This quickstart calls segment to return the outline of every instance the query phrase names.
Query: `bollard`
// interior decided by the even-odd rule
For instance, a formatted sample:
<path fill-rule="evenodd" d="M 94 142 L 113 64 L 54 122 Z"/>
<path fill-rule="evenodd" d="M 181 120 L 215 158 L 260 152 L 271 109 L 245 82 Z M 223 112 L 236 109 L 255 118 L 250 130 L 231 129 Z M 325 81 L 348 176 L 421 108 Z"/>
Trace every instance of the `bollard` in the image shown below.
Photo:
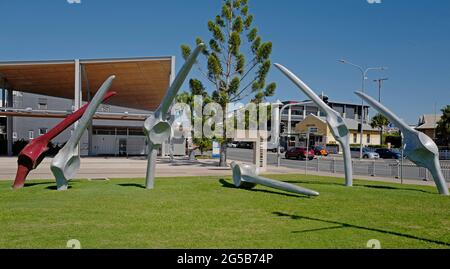
<path fill-rule="evenodd" d="M 318 192 L 287 183 L 266 178 L 259 176 L 256 166 L 245 164 L 239 165 L 233 161 L 230 166 L 231 166 L 233 173 L 233 181 L 235 186 L 241 188 L 245 188 L 250 189 L 254 187 L 258 184 L 266 186 L 272 188 L 284 191 L 303 195 L 312 196 L 319 196 Z"/>

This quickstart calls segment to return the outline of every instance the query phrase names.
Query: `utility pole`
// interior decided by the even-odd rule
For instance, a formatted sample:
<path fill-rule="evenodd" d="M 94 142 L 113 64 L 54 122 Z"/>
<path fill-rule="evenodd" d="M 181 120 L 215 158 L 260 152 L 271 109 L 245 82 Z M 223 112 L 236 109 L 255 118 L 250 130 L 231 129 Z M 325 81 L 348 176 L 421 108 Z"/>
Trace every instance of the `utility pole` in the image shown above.
<path fill-rule="evenodd" d="M 387 78 L 382 78 L 374 80 L 374 82 L 378 83 L 378 96 L 379 96 L 378 100 L 381 104 L 381 91 L 383 83 L 389 79 Z M 383 127 L 380 127 L 380 141 L 382 145 L 383 143 Z"/>
<path fill-rule="evenodd" d="M 378 100 L 381 104 L 381 91 L 384 81 L 386 81 L 389 79 L 387 78 L 382 78 L 374 80 L 374 82 L 378 83 L 378 93 L 379 97 L 378 99 L 380 100 Z"/>

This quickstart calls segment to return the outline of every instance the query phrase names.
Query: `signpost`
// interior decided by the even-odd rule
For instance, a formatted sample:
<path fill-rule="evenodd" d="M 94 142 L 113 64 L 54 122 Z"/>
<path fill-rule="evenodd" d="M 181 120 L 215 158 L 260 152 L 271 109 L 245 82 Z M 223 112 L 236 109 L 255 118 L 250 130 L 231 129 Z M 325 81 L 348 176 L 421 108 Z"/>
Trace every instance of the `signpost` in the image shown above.
<path fill-rule="evenodd" d="M 212 158 L 217 159 L 221 158 L 220 157 L 220 145 L 217 141 L 213 141 L 212 146 Z"/>

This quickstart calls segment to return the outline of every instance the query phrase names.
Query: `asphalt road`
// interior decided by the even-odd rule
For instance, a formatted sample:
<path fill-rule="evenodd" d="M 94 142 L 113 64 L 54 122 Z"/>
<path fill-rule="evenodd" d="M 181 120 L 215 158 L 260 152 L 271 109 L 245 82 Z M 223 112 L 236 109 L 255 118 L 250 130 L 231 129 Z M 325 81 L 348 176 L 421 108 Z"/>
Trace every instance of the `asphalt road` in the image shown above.
<path fill-rule="evenodd" d="M 236 160 L 246 162 L 252 162 L 252 150 L 248 149 L 234 148 L 228 148 L 228 158 L 232 160 Z M 285 159 L 284 152 L 281 156 L 281 166 L 292 168 L 297 168 L 305 162 L 304 160 L 289 159 Z M 277 164 L 277 153 L 268 152 L 267 164 L 272 165 Z M 338 155 L 330 155 L 327 157 L 315 157 L 320 158 L 325 160 L 330 159 L 342 160 L 342 156 Z M 380 159 L 375 162 L 382 162 L 395 163 L 395 160 L 386 160 Z M 373 160 L 364 160 L 362 161 L 373 162 Z"/>

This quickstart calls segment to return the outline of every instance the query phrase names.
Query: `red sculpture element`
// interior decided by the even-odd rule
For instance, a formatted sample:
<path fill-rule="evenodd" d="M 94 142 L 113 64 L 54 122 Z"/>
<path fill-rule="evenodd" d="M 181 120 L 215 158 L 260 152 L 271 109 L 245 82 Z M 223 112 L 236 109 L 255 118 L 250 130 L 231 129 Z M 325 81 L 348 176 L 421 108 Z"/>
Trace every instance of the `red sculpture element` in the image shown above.
<path fill-rule="evenodd" d="M 23 187 L 27 176 L 31 170 L 34 170 L 41 162 L 45 158 L 45 153 L 49 150 L 48 146 L 49 142 L 65 130 L 82 117 L 89 104 L 89 102 L 73 113 L 66 118 L 58 124 L 47 133 L 38 137 L 29 142 L 25 147 L 19 154 L 18 161 L 18 167 L 15 180 L 13 187 L 14 189 L 18 189 Z M 115 95 L 116 95 L 116 92 L 109 92 L 103 97 L 103 102 Z"/>

